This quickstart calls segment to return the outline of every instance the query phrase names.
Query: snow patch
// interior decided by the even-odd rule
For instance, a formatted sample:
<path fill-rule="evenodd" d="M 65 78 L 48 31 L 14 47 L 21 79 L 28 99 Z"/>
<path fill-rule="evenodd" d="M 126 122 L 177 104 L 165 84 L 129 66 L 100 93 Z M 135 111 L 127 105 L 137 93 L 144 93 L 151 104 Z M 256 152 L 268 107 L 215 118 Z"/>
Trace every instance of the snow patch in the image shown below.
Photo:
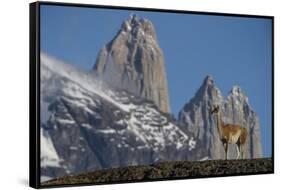
<path fill-rule="evenodd" d="M 40 176 L 40 181 L 41 183 L 49 180 L 53 179 L 53 177 L 45 176 Z"/>
<path fill-rule="evenodd" d="M 81 126 L 88 129 L 92 129 L 92 126 L 88 124 L 84 123 L 82 124 L 81 125 Z"/>
<path fill-rule="evenodd" d="M 74 146 L 70 146 L 69 149 L 72 150 L 78 150 L 78 147 Z"/>
<path fill-rule="evenodd" d="M 116 133 L 116 130 L 112 129 L 105 129 L 101 130 L 98 130 L 95 132 L 108 134 Z"/>
<path fill-rule="evenodd" d="M 76 123 L 72 120 L 68 119 L 63 119 L 59 118 L 61 119 L 57 119 L 55 120 L 61 124 L 67 125 L 68 124 L 74 124 Z"/>
<path fill-rule="evenodd" d="M 55 149 L 48 133 L 42 128 L 41 127 L 40 134 L 40 150 L 41 150 L 40 154 L 41 158 L 40 157 L 41 163 L 41 167 L 45 168 L 46 167 L 60 167 L 60 160 L 58 155 Z"/>

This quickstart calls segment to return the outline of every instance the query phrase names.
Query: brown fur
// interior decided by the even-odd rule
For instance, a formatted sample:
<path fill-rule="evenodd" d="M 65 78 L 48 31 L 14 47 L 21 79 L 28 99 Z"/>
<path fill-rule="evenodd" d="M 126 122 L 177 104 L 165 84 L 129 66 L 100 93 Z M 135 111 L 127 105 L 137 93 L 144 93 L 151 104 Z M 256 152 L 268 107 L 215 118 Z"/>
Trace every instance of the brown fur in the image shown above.
<path fill-rule="evenodd" d="M 221 120 L 221 118 L 219 118 L 220 122 L 221 126 L 221 141 L 222 141 L 225 152 L 225 159 L 227 159 L 228 145 L 229 144 L 236 144 L 238 149 L 237 152 L 237 157 L 238 159 L 240 152 L 243 160 L 243 152 L 244 152 L 243 148 L 246 142 L 248 133 L 246 128 L 239 126 L 241 125 L 228 124 L 224 124 Z M 218 117 L 219 117 L 219 106 L 216 106 L 211 112 L 211 114 L 215 114 L 217 118 Z"/>
<path fill-rule="evenodd" d="M 248 133 L 246 128 L 241 128 L 242 132 L 241 131 L 240 142 L 241 144 L 245 144 L 246 142 Z"/>

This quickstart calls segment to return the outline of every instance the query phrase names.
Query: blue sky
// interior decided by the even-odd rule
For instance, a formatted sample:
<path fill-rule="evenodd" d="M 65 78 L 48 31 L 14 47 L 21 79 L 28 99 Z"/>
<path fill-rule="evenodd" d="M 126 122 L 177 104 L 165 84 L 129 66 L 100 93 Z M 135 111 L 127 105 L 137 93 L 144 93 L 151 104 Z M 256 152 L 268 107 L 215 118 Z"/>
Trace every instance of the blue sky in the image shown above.
<path fill-rule="evenodd" d="M 41 8 L 41 50 L 66 62 L 80 66 L 87 70 L 91 69 L 95 62 L 96 57 L 100 48 L 112 39 L 120 27 L 121 23 L 128 18 L 131 13 L 136 13 L 139 17 L 144 17 L 152 21 L 156 30 L 159 43 L 164 53 L 164 56 L 168 82 L 170 101 L 172 112 L 176 116 L 185 103 L 189 101 L 194 95 L 208 74 L 212 75 L 217 85 L 226 97 L 233 85 L 238 85 L 246 92 L 252 107 L 259 116 L 260 121 L 264 156 L 271 156 L 271 131 L 272 115 L 271 98 L 272 94 L 271 81 L 272 74 L 271 59 L 271 19 L 255 18 L 233 17 L 187 14 L 165 13 L 88 8 L 56 6 L 43 5 Z"/>

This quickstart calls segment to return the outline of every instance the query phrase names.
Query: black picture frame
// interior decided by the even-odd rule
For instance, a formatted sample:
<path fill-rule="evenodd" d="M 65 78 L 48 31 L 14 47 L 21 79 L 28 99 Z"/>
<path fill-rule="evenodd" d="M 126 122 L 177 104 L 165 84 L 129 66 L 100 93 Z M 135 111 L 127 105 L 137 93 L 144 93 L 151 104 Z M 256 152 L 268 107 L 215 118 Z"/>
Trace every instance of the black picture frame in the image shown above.
<path fill-rule="evenodd" d="M 66 3 L 54 2 L 40 1 L 29 4 L 29 37 L 30 41 L 29 57 L 30 64 L 29 67 L 30 71 L 29 82 L 30 89 L 29 90 L 29 120 L 30 124 L 29 129 L 29 185 L 34 188 L 66 187 L 71 186 L 76 186 L 91 185 L 125 183 L 140 182 L 155 181 L 168 180 L 187 179 L 200 178 L 221 177 L 241 175 L 274 174 L 274 16 L 239 14 L 229 13 L 207 12 L 180 10 L 171 10 L 152 8 L 130 7 L 86 4 Z M 49 5 L 78 7 L 95 8 L 126 10 L 157 12 L 162 12 L 186 14 L 203 15 L 229 16 L 234 17 L 259 18 L 271 19 L 272 24 L 272 61 L 272 76 L 271 80 L 272 84 L 272 149 L 272 171 L 244 174 L 214 175 L 191 177 L 158 179 L 126 181 L 117 181 L 106 183 L 87 183 L 66 185 L 68 184 L 60 185 L 52 185 L 42 186 L 40 183 L 40 5 Z"/>

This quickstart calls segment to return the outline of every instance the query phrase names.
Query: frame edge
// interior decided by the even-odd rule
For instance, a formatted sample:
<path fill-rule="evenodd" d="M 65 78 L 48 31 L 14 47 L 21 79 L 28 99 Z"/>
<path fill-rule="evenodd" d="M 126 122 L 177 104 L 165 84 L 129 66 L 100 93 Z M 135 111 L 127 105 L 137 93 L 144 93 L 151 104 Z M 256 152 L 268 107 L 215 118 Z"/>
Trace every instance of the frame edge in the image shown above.
<path fill-rule="evenodd" d="M 37 90 L 38 92 L 37 85 L 37 60 L 38 38 L 37 40 L 38 32 L 38 2 L 34 2 L 29 4 L 29 73 L 29 130 L 29 186 L 33 188 L 40 188 L 40 159 L 38 146 L 40 133 L 38 133 L 37 121 L 38 119 L 36 114 L 37 110 Z"/>
<path fill-rule="evenodd" d="M 38 85 L 36 81 L 40 81 L 40 43 L 38 37 L 40 37 L 39 31 L 40 23 L 40 5 L 53 5 L 62 6 L 83 7 L 104 8 L 111 9 L 130 10 L 145 11 L 166 12 L 179 13 L 198 14 L 214 16 L 227 16 L 242 17 L 255 18 L 272 19 L 272 112 L 272 157 L 273 171 L 268 173 L 261 173 L 247 174 L 250 175 L 269 174 L 273 174 L 277 171 L 275 170 L 274 147 L 274 102 L 274 33 L 274 16 L 264 15 L 254 15 L 230 13 L 210 12 L 202 11 L 176 10 L 164 9 L 141 7 L 133 7 L 119 6 L 95 4 L 66 3 L 58 2 L 38 1 L 29 4 L 29 54 L 29 68 L 30 72 L 29 93 L 30 91 L 29 100 L 30 101 L 29 108 L 29 178 L 29 186 L 33 188 L 47 188 L 70 187 L 100 185 L 104 185 L 128 183 L 153 182 L 154 181 L 179 180 L 180 179 L 160 179 L 148 181 L 117 182 L 97 184 L 89 183 L 91 184 L 61 185 L 47 186 L 45 187 L 40 185 L 40 124 L 40 115 L 35 114 L 40 112 L 40 96 L 38 99 L 36 95 L 40 94 L 40 84 Z M 233 177 L 237 175 L 225 176 L 209 176 L 205 178 L 222 177 Z M 206 177 L 198 177 L 194 178 L 183 178 L 183 180 L 188 179 L 202 179 Z M 239 176 L 245 176 L 243 175 L 238 175 Z"/>

